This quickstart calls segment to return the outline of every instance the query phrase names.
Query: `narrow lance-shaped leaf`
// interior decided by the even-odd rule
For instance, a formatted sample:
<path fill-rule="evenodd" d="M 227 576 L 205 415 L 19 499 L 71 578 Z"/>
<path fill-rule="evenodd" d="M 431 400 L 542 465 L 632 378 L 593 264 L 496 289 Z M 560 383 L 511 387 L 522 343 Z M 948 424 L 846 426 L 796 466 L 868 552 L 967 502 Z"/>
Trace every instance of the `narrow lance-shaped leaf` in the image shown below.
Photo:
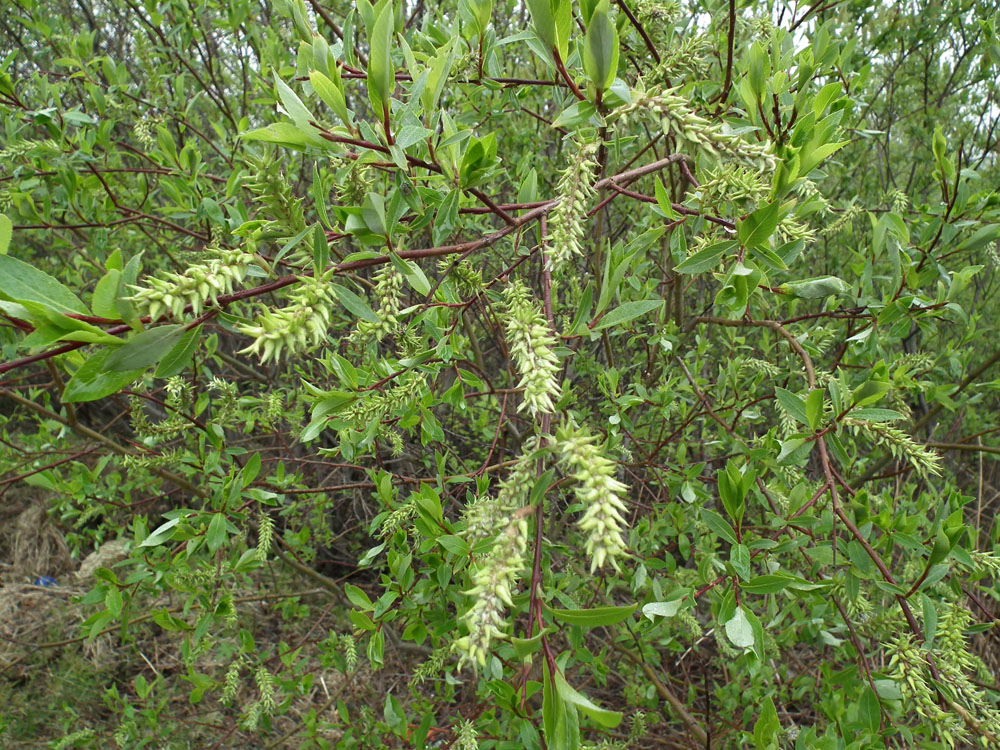
<path fill-rule="evenodd" d="M 553 10 L 553 0 L 526 0 L 535 31 L 538 37 L 548 49 L 554 48 L 556 43 L 556 25 Z"/>
<path fill-rule="evenodd" d="M 394 72 L 391 59 L 391 49 L 394 21 L 392 3 L 386 3 L 373 24 L 370 35 L 370 52 L 367 82 L 370 102 L 379 117 L 387 109 L 394 83 Z"/>
<path fill-rule="evenodd" d="M 619 52 L 617 33 L 614 25 L 609 17 L 607 0 L 602 0 L 592 13 L 586 34 L 583 49 L 583 61 L 585 70 L 596 88 L 601 91 L 609 87 L 614 80 L 617 69 Z"/>

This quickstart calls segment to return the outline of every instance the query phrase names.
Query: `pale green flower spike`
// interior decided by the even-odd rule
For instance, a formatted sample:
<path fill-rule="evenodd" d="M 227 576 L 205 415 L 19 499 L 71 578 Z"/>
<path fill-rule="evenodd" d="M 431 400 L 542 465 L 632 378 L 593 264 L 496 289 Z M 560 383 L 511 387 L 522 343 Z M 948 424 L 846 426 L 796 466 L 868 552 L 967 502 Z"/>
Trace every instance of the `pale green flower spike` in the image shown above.
<path fill-rule="evenodd" d="M 561 392 L 557 377 L 561 364 L 553 349 L 556 343 L 544 318 L 531 299 L 525 285 L 516 281 L 504 290 L 509 315 L 507 323 L 507 342 L 521 378 L 519 386 L 524 389 L 524 399 L 518 410 L 528 409 L 534 416 L 552 412 L 556 401 L 560 398 Z"/>
<path fill-rule="evenodd" d="M 621 496 L 628 487 L 614 478 L 615 463 L 604 456 L 595 442 L 597 438 L 581 428 L 565 426 L 557 431 L 556 442 L 563 464 L 573 471 L 574 492 L 586 509 L 578 524 L 579 528 L 588 533 L 586 550 L 591 559 L 591 573 L 607 563 L 619 571 L 617 559 L 627 553 L 622 530 L 628 525 L 623 515 L 627 510 Z"/>
<path fill-rule="evenodd" d="M 503 629 L 506 625 L 503 608 L 513 606 L 512 593 L 518 575 L 523 568 L 528 534 L 528 522 L 522 514 L 514 513 L 504 531 L 499 536 L 492 551 L 484 558 L 472 574 L 473 588 L 463 593 L 476 597 L 475 603 L 461 618 L 470 634 L 455 641 L 455 647 L 462 652 L 460 666 L 465 662 L 475 663 L 484 668 L 492 639 L 505 637 Z"/>
<path fill-rule="evenodd" d="M 211 257 L 205 262 L 191 266 L 183 273 L 166 272 L 160 277 L 151 277 L 146 280 L 147 287 L 131 286 L 136 293 L 129 299 L 154 322 L 167 313 L 179 318 L 189 304 L 194 315 L 199 315 L 205 307 L 206 301 L 210 300 L 217 305 L 219 295 L 232 293 L 236 285 L 243 281 L 255 256 L 242 248 L 228 249 L 210 246 Z"/>
<path fill-rule="evenodd" d="M 581 243 L 585 232 L 584 221 L 589 202 L 594 194 L 593 181 L 597 164 L 595 158 L 598 146 L 596 142 L 570 141 L 576 148 L 562 174 L 556 190 L 561 199 L 550 215 L 548 226 L 548 250 L 547 257 L 554 272 L 574 257 L 582 254 Z"/>
<path fill-rule="evenodd" d="M 658 116 L 664 135 L 673 137 L 678 143 L 678 150 L 683 151 L 686 145 L 716 158 L 722 158 L 750 164 L 760 170 L 774 170 L 776 159 L 768 144 L 745 140 L 738 135 L 727 131 L 722 123 L 710 121 L 696 113 L 683 96 L 678 95 L 679 87 L 665 89 L 658 95 L 637 95 L 631 104 L 621 110 L 621 116 L 623 123 L 635 112 L 650 112 Z"/>
<path fill-rule="evenodd" d="M 263 364 L 272 359 L 278 361 L 283 351 L 294 354 L 326 340 L 327 332 L 336 300 L 330 286 L 333 269 L 318 277 L 304 277 L 289 299 L 291 304 L 283 308 L 272 310 L 265 307 L 255 325 L 242 325 L 238 327 L 239 332 L 254 339 L 253 343 L 239 353 L 255 353 L 260 355 Z"/>
<path fill-rule="evenodd" d="M 456 735 L 455 745 L 456 750 L 479 750 L 478 734 L 472 722 L 468 720 L 463 720 L 459 726 Z"/>
<path fill-rule="evenodd" d="M 497 530 L 512 513 L 525 504 L 536 473 L 536 461 L 533 454 L 536 439 L 532 436 L 526 440 L 523 453 L 513 468 L 510 475 L 500 485 L 496 497 L 485 495 L 478 497 L 466 507 L 464 514 L 466 522 L 465 539 L 470 546 L 497 533 Z"/>
<path fill-rule="evenodd" d="M 398 327 L 398 316 L 401 306 L 401 295 L 403 284 L 403 277 L 392 264 L 386 264 L 377 271 L 374 276 L 375 286 L 373 291 L 374 297 L 379 303 L 378 307 L 375 312 L 378 322 L 372 322 L 361 319 L 358 320 L 357 327 L 352 339 L 366 340 L 370 338 L 380 342 L 386 335 L 394 333 Z"/>

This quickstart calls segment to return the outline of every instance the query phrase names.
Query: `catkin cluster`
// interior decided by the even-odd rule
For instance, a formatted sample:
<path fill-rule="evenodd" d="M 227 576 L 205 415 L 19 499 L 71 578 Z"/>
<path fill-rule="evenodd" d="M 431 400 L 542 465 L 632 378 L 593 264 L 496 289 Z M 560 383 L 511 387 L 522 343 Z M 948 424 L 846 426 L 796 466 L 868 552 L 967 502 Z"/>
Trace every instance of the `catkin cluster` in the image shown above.
<path fill-rule="evenodd" d="M 485 494 L 479 497 L 465 509 L 466 528 L 464 537 L 470 545 L 496 534 L 498 528 L 502 528 L 503 520 L 525 504 L 536 470 L 534 454 L 529 446 L 534 444 L 534 438 L 529 438 L 530 444 L 525 446 L 525 451 L 516 463 L 508 477 L 501 483 L 496 498 Z"/>
<path fill-rule="evenodd" d="M 595 158 L 598 146 L 594 141 L 570 141 L 575 145 L 575 149 L 561 175 L 557 188 L 560 201 L 552 211 L 549 218 L 548 252 L 547 256 L 553 270 L 557 270 L 569 260 L 582 254 L 581 244 L 585 229 L 585 216 L 589 202 L 594 194 L 593 182 L 595 169 L 597 165 Z"/>
<path fill-rule="evenodd" d="M 568 425 L 558 429 L 555 441 L 563 464 L 571 471 L 576 496 L 586 509 L 578 524 L 579 528 L 587 533 L 586 551 L 590 557 L 592 572 L 609 562 L 618 571 L 617 558 L 627 554 L 623 531 L 627 524 L 624 515 L 626 508 L 621 496 L 628 488 L 614 477 L 615 463 L 603 455 L 596 443 L 597 438 L 583 429 Z"/>
<path fill-rule="evenodd" d="M 166 272 L 161 276 L 147 278 L 145 287 L 131 286 L 135 293 L 129 299 L 154 322 L 167 313 L 179 318 L 188 305 L 195 315 L 200 315 L 208 299 L 217 305 L 219 295 L 232 293 L 236 285 L 243 281 L 255 256 L 242 248 L 229 249 L 209 246 L 210 257 L 206 261 L 191 266 L 182 273 Z"/>
<path fill-rule="evenodd" d="M 401 305 L 401 295 L 403 283 L 403 277 L 392 264 L 386 264 L 377 271 L 374 277 L 375 284 L 374 295 L 379 304 L 374 313 L 379 322 L 372 322 L 362 319 L 358 320 L 356 332 L 352 338 L 380 341 L 387 335 L 392 334 L 398 327 L 398 316 Z"/>
<path fill-rule="evenodd" d="M 278 360 L 283 350 L 293 354 L 325 341 L 336 300 L 329 283 L 333 273 L 332 269 L 319 276 L 301 278 L 298 286 L 290 296 L 290 304 L 283 308 L 277 309 L 264 308 L 256 324 L 238 326 L 239 332 L 253 338 L 253 343 L 240 352 L 260 354 L 263 364 L 271 359 Z"/>
<path fill-rule="evenodd" d="M 503 638 L 505 625 L 504 608 L 513 606 L 512 595 L 519 574 L 523 567 L 528 534 L 528 523 L 523 513 L 514 513 L 505 530 L 498 538 L 493 549 L 481 562 L 472 574 L 473 588 L 463 593 L 476 598 L 474 604 L 462 618 L 469 634 L 457 640 L 454 646 L 462 652 L 460 663 L 469 662 L 485 666 L 491 642 L 495 638 Z"/>
<path fill-rule="evenodd" d="M 557 377 L 560 367 L 559 359 L 553 350 L 556 342 L 542 314 L 532 300 L 526 287 L 521 282 L 514 282 L 503 291 L 508 312 L 506 331 L 508 345 L 521 379 L 519 384 L 524 390 L 524 399 L 518 410 L 528 409 L 534 416 L 553 412 L 554 403 L 562 395 Z"/>
<path fill-rule="evenodd" d="M 678 94 L 679 88 L 667 88 L 657 95 L 639 96 L 620 112 L 622 120 L 627 120 L 633 112 L 650 112 L 658 116 L 663 134 L 677 141 L 679 151 L 686 146 L 718 159 L 722 158 L 747 163 L 761 170 L 773 170 L 776 162 L 768 144 L 746 141 L 736 134 L 725 130 L 723 123 L 710 121 L 695 112 L 684 97 Z"/>
<path fill-rule="evenodd" d="M 901 430 L 885 423 L 856 419 L 848 416 L 842 420 L 842 424 L 850 428 L 855 434 L 859 434 L 888 450 L 895 459 L 908 461 L 918 474 L 927 479 L 931 474 L 940 475 L 941 471 L 940 456 L 935 452 L 914 441 L 912 437 Z"/>

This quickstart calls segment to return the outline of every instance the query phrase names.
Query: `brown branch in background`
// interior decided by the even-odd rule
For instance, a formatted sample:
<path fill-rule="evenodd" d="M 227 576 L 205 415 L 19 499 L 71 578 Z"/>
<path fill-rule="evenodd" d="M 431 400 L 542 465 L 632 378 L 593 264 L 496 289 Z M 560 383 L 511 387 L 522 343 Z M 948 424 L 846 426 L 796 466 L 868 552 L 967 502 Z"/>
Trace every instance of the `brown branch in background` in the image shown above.
<path fill-rule="evenodd" d="M 661 58 L 652 40 L 643 26 L 636 16 L 635 16 L 625 0 L 618 0 L 618 4 L 634 27 L 638 32 L 642 38 L 648 50 L 651 54 L 658 65 L 661 61 Z"/>
<path fill-rule="evenodd" d="M 575 96 L 581 101 L 588 101 L 577 86 L 568 72 L 557 50 L 553 48 L 552 52 L 557 69 L 560 74 Z"/>
<path fill-rule="evenodd" d="M 736 18 L 736 11 L 735 0 L 729 0 L 729 20 L 726 70 L 723 88 L 719 95 L 718 100 L 723 109 L 731 88 Z"/>

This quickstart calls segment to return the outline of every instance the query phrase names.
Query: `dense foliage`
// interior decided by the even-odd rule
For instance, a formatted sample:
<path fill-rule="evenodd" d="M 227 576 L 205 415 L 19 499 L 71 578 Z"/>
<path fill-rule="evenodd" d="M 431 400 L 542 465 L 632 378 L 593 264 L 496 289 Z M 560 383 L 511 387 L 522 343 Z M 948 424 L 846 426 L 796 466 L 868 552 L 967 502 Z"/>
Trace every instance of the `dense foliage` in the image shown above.
<path fill-rule="evenodd" d="M 0 498 L 0 741 L 5 747 L 602 748 L 1000 747 L 1000 700 L 992 627 L 1000 610 L 997 504 L 1000 218 L 997 154 L 998 14 L 968 0 L 791 4 L 700 0 L 378 0 L 10 0 L 0 15 Z"/>

